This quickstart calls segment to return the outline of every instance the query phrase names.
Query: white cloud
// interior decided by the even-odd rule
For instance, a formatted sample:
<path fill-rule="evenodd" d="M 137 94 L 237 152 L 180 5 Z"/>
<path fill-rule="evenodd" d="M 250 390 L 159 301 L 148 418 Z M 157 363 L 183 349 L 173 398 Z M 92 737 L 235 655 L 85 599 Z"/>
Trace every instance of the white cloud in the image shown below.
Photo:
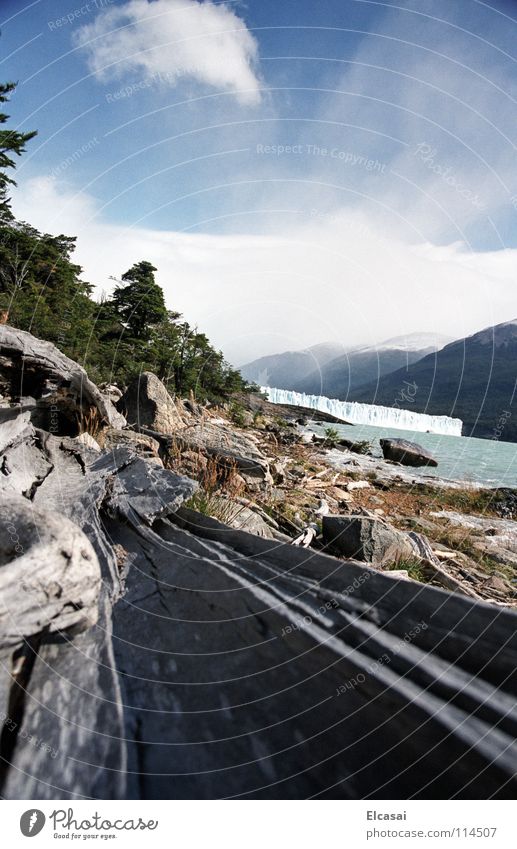
<path fill-rule="evenodd" d="M 14 213 L 42 230 L 78 236 L 77 260 L 85 267 L 85 278 L 105 289 L 111 288 L 109 275 L 120 275 L 137 260 L 148 259 L 158 267 L 158 280 L 163 287 L 169 307 L 181 310 L 189 321 L 198 324 L 235 364 L 264 354 L 334 340 L 348 345 L 375 344 L 389 337 L 426 330 L 459 338 L 486 326 L 515 318 L 514 288 L 517 277 L 517 250 L 478 253 L 467 250 L 462 243 L 441 246 L 425 243 L 414 246 L 374 228 L 365 216 L 356 211 L 343 211 L 331 216 L 312 216 L 301 222 L 298 218 L 274 235 L 212 235 L 162 231 L 109 224 L 98 216 L 95 200 L 83 194 L 72 195 L 61 192 L 54 179 L 27 180 L 16 192 L 13 204 Z"/>
<path fill-rule="evenodd" d="M 80 28 L 74 40 L 87 52 L 89 66 L 99 80 L 122 78 L 135 72 L 143 76 L 154 76 L 173 86 L 183 77 L 193 79 L 202 84 L 233 93 L 241 103 L 252 104 L 260 102 L 260 86 L 255 70 L 257 58 L 257 43 L 241 18 L 226 5 L 194 0 L 131 0 L 123 5 L 107 8 L 98 15 L 93 23 Z"/>

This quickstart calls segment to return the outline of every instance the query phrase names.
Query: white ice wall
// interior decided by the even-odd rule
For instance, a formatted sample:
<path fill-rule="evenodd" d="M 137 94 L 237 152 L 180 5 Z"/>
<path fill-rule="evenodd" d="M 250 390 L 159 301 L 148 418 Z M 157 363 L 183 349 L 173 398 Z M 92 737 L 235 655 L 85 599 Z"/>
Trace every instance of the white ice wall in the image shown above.
<path fill-rule="evenodd" d="M 270 402 L 280 404 L 287 404 L 306 407 L 324 412 L 352 423 L 401 429 L 412 431 L 427 432 L 460 436 L 462 432 L 462 420 L 455 418 L 423 414 L 410 410 L 351 402 L 345 402 L 334 399 L 268 387 L 262 387 L 261 391 L 266 393 Z"/>

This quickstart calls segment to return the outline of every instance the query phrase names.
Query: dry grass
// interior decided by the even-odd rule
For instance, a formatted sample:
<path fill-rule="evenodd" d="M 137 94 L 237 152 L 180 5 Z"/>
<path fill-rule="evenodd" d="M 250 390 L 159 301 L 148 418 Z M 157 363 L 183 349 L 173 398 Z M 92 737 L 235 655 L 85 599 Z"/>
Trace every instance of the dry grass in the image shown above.
<path fill-rule="evenodd" d="M 104 422 L 102 417 L 96 407 L 91 407 L 86 410 L 82 409 L 76 416 L 78 435 L 85 433 L 87 433 L 97 440 L 100 433 L 104 428 Z"/>

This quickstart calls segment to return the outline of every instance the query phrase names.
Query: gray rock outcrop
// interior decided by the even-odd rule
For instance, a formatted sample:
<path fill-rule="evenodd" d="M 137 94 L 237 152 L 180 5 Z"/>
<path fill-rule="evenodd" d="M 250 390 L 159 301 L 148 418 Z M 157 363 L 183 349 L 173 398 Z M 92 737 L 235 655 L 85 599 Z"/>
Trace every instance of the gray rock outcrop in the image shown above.
<path fill-rule="evenodd" d="M 215 423 L 208 421 L 188 427 L 176 435 L 176 440 L 178 444 L 189 450 L 195 449 L 215 458 L 220 462 L 234 466 L 245 479 L 252 484 L 254 480 L 272 485 L 273 479 L 270 473 L 268 461 L 252 439 L 244 434 L 234 430 L 228 425 L 224 423 Z"/>
<path fill-rule="evenodd" d="M 401 560 L 413 558 L 417 555 L 408 536 L 381 519 L 360 515 L 356 516 L 352 515 L 338 516 L 330 515 L 323 517 L 322 524 L 324 542 L 328 545 L 331 551 L 347 558 L 363 561 L 377 565 L 385 563 L 396 563 Z"/>
<path fill-rule="evenodd" d="M 181 414 L 180 408 L 174 401 L 160 379 L 151 372 L 144 372 L 133 380 L 118 403 L 118 409 L 123 412 L 129 424 L 138 428 L 143 427 L 164 435 L 174 434 L 185 427 L 187 421 Z"/>
<path fill-rule="evenodd" d="M 3 324 L 0 335 L 0 393 L 16 402 L 23 398 L 27 399 L 24 406 L 29 412 L 31 420 L 38 426 L 49 431 L 76 435 L 78 417 L 95 414 L 101 423 L 123 428 L 125 420 L 110 401 L 88 377 L 84 369 L 63 354 L 51 343 L 39 339 L 26 332 Z M 19 409 L 13 414 L 17 417 Z"/>
<path fill-rule="evenodd" d="M 153 373 L 145 372 L 132 382 L 119 403 L 119 409 L 124 411 L 130 424 L 137 430 L 154 439 L 161 439 L 162 449 L 176 448 L 182 451 L 194 451 L 216 458 L 219 463 L 235 467 L 248 483 L 272 484 L 268 462 L 253 440 L 233 428 L 223 421 L 203 420 L 201 408 L 191 402 L 185 403 L 173 400 L 163 383 Z"/>
<path fill-rule="evenodd" d="M 160 444 L 158 440 L 148 435 L 128 429 L 121 430 L 110 428 L 105 433 L 103 443 L 103 447 L 107 449 L 124 446 L 133 448 L 139 456 L 161 463 L 160 454 Z"/>

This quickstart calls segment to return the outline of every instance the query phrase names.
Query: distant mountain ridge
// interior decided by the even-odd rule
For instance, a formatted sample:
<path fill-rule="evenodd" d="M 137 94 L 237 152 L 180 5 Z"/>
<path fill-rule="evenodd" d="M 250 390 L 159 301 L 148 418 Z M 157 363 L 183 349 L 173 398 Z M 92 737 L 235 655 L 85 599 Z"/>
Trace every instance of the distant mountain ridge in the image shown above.
<path fill-rule="evenodd" d="M 394 406 L 405 386 L 412 385 L 411 399 L 406 396 L 404 406 L 433 415 L 447 415 L 461 418 L 464 424 L 463 435 L 517 442 L 517 410 L 515 401 L 517 380 L 517 319 L 478 331 L 469 337 L 448 344 L 441 350 L 351 391 L 348 400 Z"/>
<path fill-rule="evenodd" d="M 292 389 L 294 382 L 302 379 L 313 370 L 323 367 L 326 363 L 339 356 L 346 350 L 344 345 L 337 343 L 321 343 L 305 350 L 295 351 L 288 351 L 262 357 L 244 365 L 240 369 L 241 374 L 246 380 L 254 382 L 260 385 L 267 385 L 283 389 Z"/>
<path fill-rule="evenodd" d="M 450 338 L 430 333 L 416 333 L 389 339 L 377 345 L 349 347 L 335 343 L 323 343 L 302 351 L 289 351 L 260 358 L 241 367 L 240 371 L 245 379 L 263 385 L 346 400 L 352 390 L 390 372 L 409 365 L 450 342 Z"/>
<path fill-rule="evenodd" d="M 296 391 L 345 400 L 350 399 L 350 392 L 400 368 L 407 367 L 440 348 L 451 341 L 450 337 L 437 336 L 433 334 L 418 333 L 393 338 L 372 347 L 365 346 L 347 351 L 301 379 L 292 388 Z"/>

